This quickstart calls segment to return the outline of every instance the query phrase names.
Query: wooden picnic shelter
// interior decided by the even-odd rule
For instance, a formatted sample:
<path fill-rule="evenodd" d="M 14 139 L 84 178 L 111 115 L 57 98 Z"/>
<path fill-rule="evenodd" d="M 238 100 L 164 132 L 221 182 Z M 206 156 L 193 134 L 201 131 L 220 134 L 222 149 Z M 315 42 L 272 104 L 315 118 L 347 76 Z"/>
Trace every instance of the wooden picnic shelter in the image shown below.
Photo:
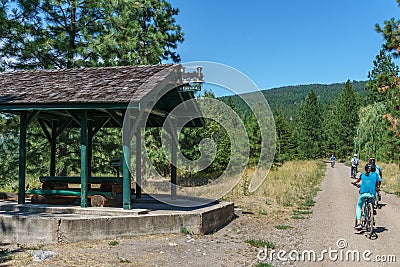
<path fill-rule="evenodd" d="M 182 75 L 184 68 L 178 64 L 160 64 L 155 65 L 46 70 L 6 71 L 0 73 L 0 112 L 18 115 L 20 119 L 19 132 L 19 171 L 18 204 L 25 204 L 26 168 L 26 149 L 27 128 L 36 119 L 49 142 L 50 158 L 50 169 L 47 178 L 56 181 L 73 181 L 80 184 L 80 192 L 70 192 L 80 198 L 80 207 L 88 207 L 87 198 L 93 194 L 88 185 L 95 182 L 108 181 L 115 182 L 117 178 L 122 184 L 122 205 L 124 209 L 131 209 L 131 174 L 129 169 L 131 153 L 131 139 L 135 135 L 136 162 L 135 173 L 136 186 L 135 190 L 136 198 L 140 198 L 142 193 L 141 186 L 141 129 L 145 127 L 161 127 L 169 113 L 177 106 L 187 100 L 194 99 L 194 92 Z M 91 169 L 92 161 L 92 138 L 103 127 L 122 127 L 124 136 L 121 149 L 122 161 L 122 178 L 114 177 L 92 177 Z M 56 176 L 56 156 L 57 138 L 67 127 L 80 128 L 80 177 L 64 177 Z M 194 127 L 203 126 L 203 119 L 194 119 L 185 126 Z M 171 183 L 176 184 L 176 168 L 173 161 L 171 167 Z M 57 190 L 41 190 L 45 194 L 58 194 Z M 189 110 L 200 113 L 196 105 L 190 104 Z M 192 77 L 202 79 L 202 73 L 199 69 Z M 171 197 L 177 193 L 175 187 L 171 186 Z M 173 150 L 172 155 L 177 152 Z"/>

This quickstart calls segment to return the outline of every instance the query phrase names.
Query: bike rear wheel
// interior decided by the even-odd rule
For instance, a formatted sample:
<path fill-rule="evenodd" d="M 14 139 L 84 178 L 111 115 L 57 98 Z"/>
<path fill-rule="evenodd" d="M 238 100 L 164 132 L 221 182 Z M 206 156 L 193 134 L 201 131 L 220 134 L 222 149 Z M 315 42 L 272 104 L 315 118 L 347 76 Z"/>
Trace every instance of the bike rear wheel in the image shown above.
<path fill-rule="evenodd" d="M 373 212 L 374 208 L 372 203 L 368 203 L 366 206 L 366 216 L 365 214 L 366 222 L 366 228 L 367 234 L 369 239 L 371 239 L 374 231 L 374 225 L 375 225 Z"/>
<path fill-rule="evenodd" d="M 377 209 L 379 208 L 379 199 L 377 195 L 374 200 L 374 208 Z"/>
<path fill-rule="evenodd" d="M 361 218 L 362 219 L 360 219 L 362 227 L 366 229 L 366 225 L 367 217 L 366 218 L 367 209 L 365 203 L 362 205 Z"/>

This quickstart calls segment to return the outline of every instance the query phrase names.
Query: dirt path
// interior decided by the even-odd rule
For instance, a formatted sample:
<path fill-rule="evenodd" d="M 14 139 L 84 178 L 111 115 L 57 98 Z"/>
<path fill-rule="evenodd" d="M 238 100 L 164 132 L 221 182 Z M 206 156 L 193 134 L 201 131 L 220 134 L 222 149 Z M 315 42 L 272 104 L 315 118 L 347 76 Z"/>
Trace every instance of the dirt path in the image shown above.
<path fill-rule="evenodd" d="M 349 177 L 349 168 L 340 163 L 333 169 L 327 165 L 327 172 L 317 196 L 312 215 L 305 215 L 306 219 L 291 219 L 291 215 L 277 212 L 265 214 L 250 214 L 246 212 L 226 226 L 213 234 L 196 236 L 183 234 L 146 236 L 99 241 L 70 244 L 49 245 L 30 248 L 26 247 L 20 252 L 13 253 L 15 259 L 5 262 L 3 266 L 154 266 L 170 267 L 183 266 L 232 266 L 236 267 L 255 266 L 260 262 L 259 258 L 266 257 L 265 263 L 269 263 L 274 266 L 354 266 L 354 262 L 345 260 L 348 251 L 360 254 L 360 261 L 356 266 L 400 266 L 400 200 L 392 195 L 383 194 L 382 199 L 383 206 L 376 217 L 377 239 L 371 241 L 362 234 L 358 234 L 353 230 L 355 213 L 355 207 L 358 190 L 349 183 L 353 180 Z M 317 259 L 324 249 L 332 254 L 324 254 L 324 261 L 284 261 L 277 258 L 278 253 L 288 252 L 283 257 L 287 257 L 290 251 L 294 255 L 299 255 L 305 251 L 314 251 Z M 275 246 L 274 253 L 270 250 L 265 254 L 262 249 L 252 246 L 244 241 L 253 239 L 267 241 Z M 32 255 L 39 250 L 52 251 L 58 255 L 39 262 L 32 262 Z M 362 252 L 370 249 L 371 255 L 366 252 L 365 257 L 375 260 L 377 256 L 387 256 L 386 260 L 395 261 L 389 256 L 394 254 L 397 262 L 393 263 L 372 262 L 368 263 L 363 258 Z M 340 239 L 340 245 L 347 244 L 343 249 L 339 249 L 337 243 Z M 283 225 L 292 227 L 288 229 L 276 229 Z M 335 260 L 336 254 L 340 257 Z M 265 264 L 259 266 L 269 266 Z"/>
<path fill-rule="evenodd" d="M 310 261 L 304 262 L 303 266 L 338 266 L 354 266 L 353 259 L 357 260 L 357 255 L 360 255 L 360 264 L 363 266 L 400 266 L 400 199 L 392 195 L 382 193 L 382 208 L 378 210 L 378 213 L 375 217 L 377 234 L 376 239 L 372 240 L 368 239 L 365 235 L 354 230 L 355 207 L 358 194 L 358 189 L 350 184 L 351 181 L 349 168 L 342 164 L 338 164 L 333 168 L 327 167 L 327 171 L 326 176 L 321 186 L 321 190 L 316 197 L 316 204 L 313 210 L 313 215 L 307 226 L 301 246 L 304 250 L 314 250 L 319 257 L 322 251 L 331 249 L 338 251 L 330 255 L 326 253 L 324 262 L 317 262 L 311 265 Z M 398 263 L 387 263 L 394 260 Z"/>

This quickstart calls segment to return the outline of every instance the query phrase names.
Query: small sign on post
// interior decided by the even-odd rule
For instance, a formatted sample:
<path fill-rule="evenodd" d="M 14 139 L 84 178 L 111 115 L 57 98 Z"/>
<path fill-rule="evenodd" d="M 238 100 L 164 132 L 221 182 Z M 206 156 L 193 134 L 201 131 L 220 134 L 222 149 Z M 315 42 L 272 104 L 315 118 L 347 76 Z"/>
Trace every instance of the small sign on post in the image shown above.
<path fill-rule="evenodd" d="M 119 175 L 119 171 L 122 166 L 122 158 L 113 158 L 112 160 L 111 158 L 110 165 L 110 166 L 116 168 L 117 173 L 117 177 L 121 177 Z"/>
<path fill-rule="evenodd" d="M 202 67 L 200 66 L 186 66 L 181 69 L 181 83 L 182 85 L 178 87 L 178 91 L 182 92 L 201 91 L 201 85 L 204 81 L 204 75 L 202 72 Z M 195 69 L 192 71 L 187 71 L 190 69 Z"/>

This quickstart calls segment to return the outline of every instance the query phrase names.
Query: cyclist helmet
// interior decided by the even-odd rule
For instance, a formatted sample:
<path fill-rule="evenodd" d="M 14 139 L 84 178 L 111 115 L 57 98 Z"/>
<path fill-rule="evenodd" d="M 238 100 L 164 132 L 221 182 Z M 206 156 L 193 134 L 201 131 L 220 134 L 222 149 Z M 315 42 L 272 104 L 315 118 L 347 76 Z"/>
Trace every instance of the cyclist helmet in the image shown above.
<path fill-rule="evenodd" d="M 376 162 L 375 158 L 369 158 L 369 161 L 367 161 L 371 164 L 375 164 L 375 160 Z"/>
<path fill-rule="evenodd" d="M 373 166 L 372 168 L 372 164 L 368 163 L 365 165 L 365 171 L 372 170 Z"/>
<path fill-rule="evenodd" d="M 376 165 L 374 164 L 370 164 L 371 166 L 371 172 L 375 172 L 376 170 Z"/>
<path fill-rule="evenodd" d="M 355 154 L 354 153 L 354 157 L 357 157 L 359 155 Z"/>

